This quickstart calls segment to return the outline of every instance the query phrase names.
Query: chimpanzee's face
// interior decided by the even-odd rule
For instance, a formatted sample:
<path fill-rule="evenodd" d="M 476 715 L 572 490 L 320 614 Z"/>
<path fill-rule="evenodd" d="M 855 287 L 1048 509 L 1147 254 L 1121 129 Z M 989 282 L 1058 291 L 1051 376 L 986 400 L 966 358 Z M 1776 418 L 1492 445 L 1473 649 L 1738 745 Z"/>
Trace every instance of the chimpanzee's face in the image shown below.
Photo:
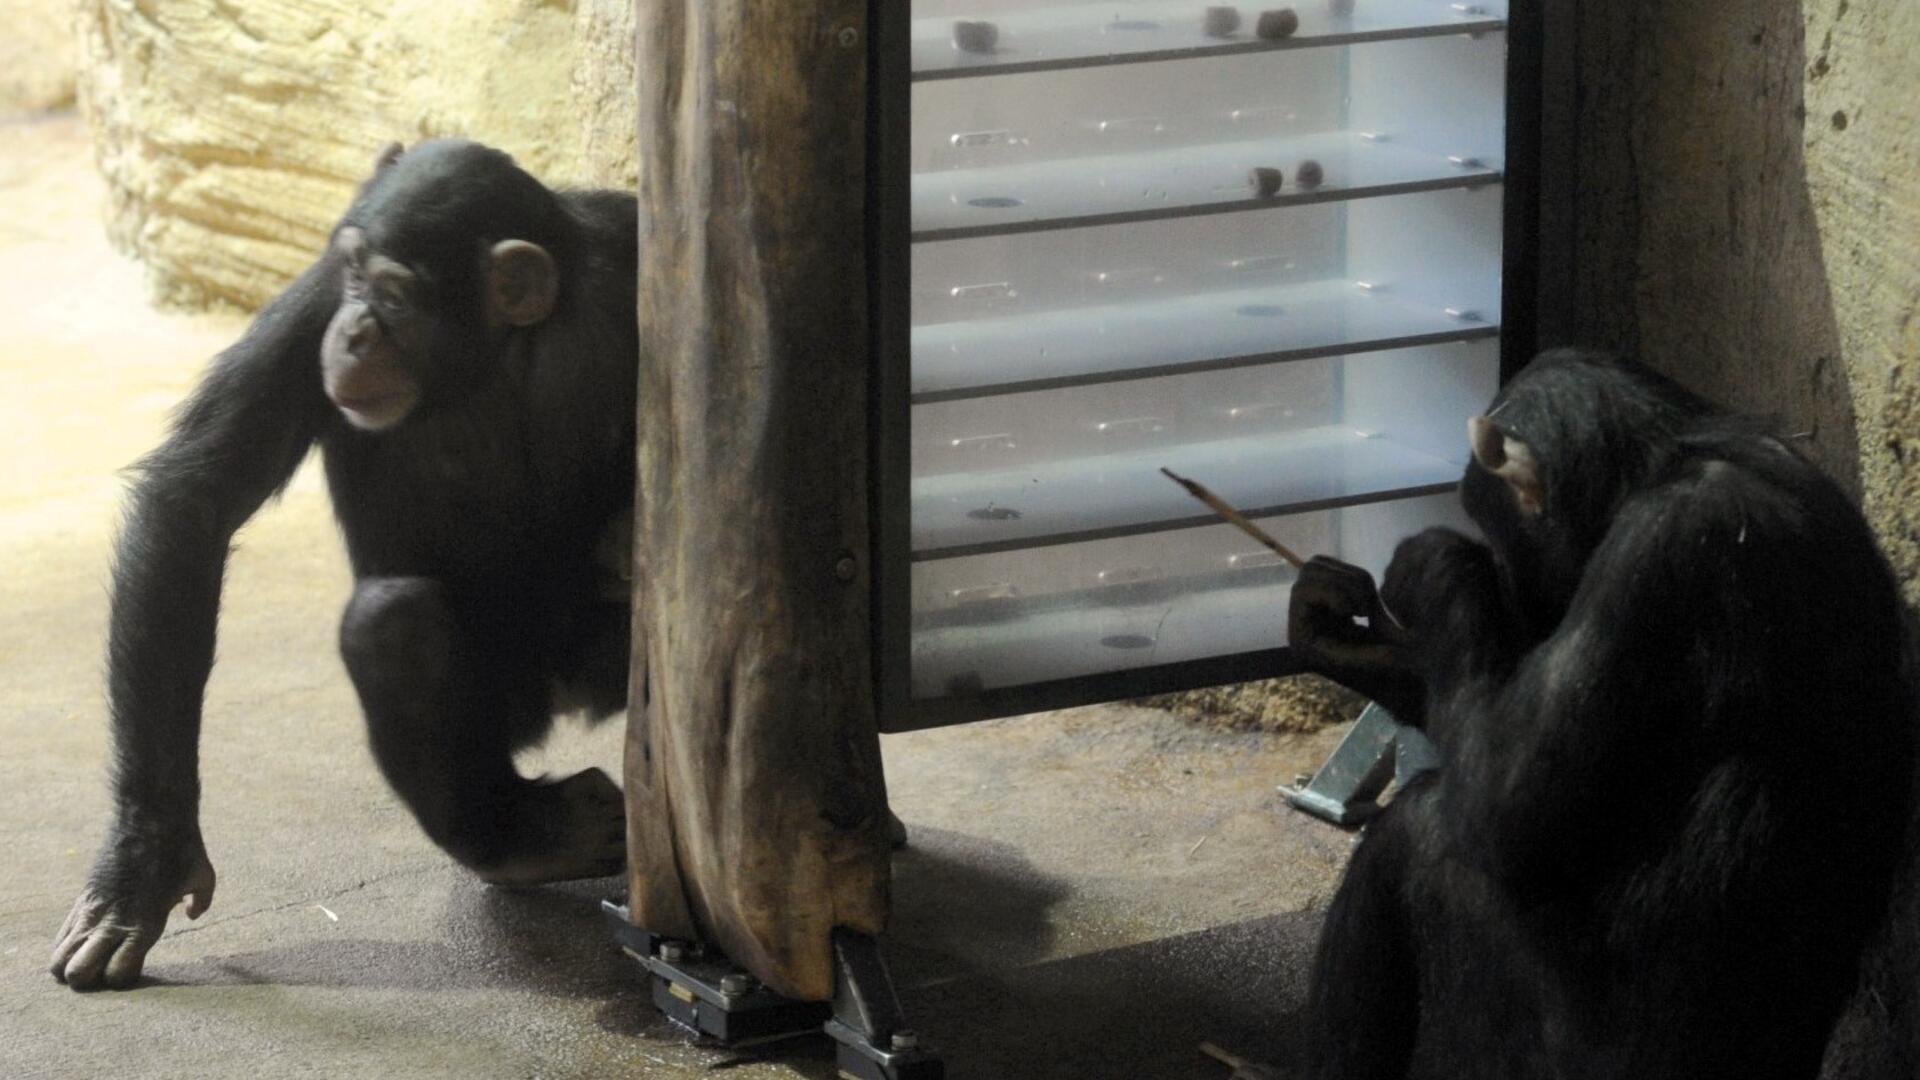
<path fill-rule="evenodd" d="M 322 339 L 321 359 L 324 391 L 351 425 L 370 432 L 394 428 L 425 403 L 451 400 L 490 370 L 501 349 L 517 332 L 543 324 L 559 305 L 562 275 L 554 256 L 540 243 L 491 232 L 502 227 L 546 236 L 563 227 L 550 191 L 517 169 L 504 154 L 457 140 L 436 140 L 409 153 L 396 143 L 385 148 L 332 241 L 328 259 L 338 272 L 339 305 Z"/>
<path fill-rule="evenodd" d="M 322 348 L 323 381 L 328 396 L 352 425 L 372 432 L 398 425 L 413 409 L 422 395 L 422 360 L 426 343 L 425 283 L 417 270 L 371 249 L 361 228 L 349 224 L 336 232 L 332 251 L 341 267 L 341 302 L 327 329 Z"/>

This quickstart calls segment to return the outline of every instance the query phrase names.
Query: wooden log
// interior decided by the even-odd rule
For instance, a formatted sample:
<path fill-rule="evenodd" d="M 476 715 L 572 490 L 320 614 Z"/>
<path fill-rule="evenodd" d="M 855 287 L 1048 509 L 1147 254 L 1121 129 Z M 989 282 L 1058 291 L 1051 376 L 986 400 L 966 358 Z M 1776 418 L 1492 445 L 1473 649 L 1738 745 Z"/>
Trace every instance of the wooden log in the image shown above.
<path fill-rule="evenodd" d="M 827 999 L 833 990 L 830 934 L 836 925 L 878 934 L 888 914 L 890 878 L 886 802 L 872 696 L 869 637 L 866 232 L 867 4 L 862 0 L 641 0 L 638 11 L 641 377 L 637 497 L 634 697 L 626 753 L 632 919 L 652 932 L 709 940 L 775 990 L 802 999 Z"/>

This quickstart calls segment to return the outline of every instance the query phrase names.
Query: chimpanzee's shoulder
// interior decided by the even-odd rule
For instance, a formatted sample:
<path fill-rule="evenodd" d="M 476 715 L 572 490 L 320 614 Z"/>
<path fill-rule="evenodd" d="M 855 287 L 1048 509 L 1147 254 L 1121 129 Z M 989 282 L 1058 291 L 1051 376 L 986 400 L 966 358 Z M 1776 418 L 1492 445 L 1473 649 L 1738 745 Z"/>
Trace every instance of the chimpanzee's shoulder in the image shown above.
<path fill-rule="evenodd" d="M 1743 418 L 1733 417 L 1680 437 L 1659 475 L 1622 509 L 1621 522 L 1634 517 L 1639 530 L 1671 540 L 1692 539 L 1727 531 L 1744 540 L 1760 534 L 1784 546 L 1820 546 L 1842 533 L 1863 541 L 1871 535 L 1858 508 L 1837 482 L 1789 443 Z"/>
<path fill-rule="evenodd" d="M 625 231 L 637 234 L 637 198 L 633 193 L 607 189 L 563 189 L 555 193 L 573 214 L 597 231 Z"/>

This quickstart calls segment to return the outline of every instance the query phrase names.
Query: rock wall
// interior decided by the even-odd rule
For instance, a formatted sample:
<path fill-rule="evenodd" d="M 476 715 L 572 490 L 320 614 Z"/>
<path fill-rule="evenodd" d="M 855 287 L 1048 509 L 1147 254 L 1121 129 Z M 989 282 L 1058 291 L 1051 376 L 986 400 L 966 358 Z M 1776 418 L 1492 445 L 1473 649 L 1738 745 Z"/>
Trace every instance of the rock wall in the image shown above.
<path fill-rule="evenodd" d="M 1848 376 L 1830 300 L 1820 234 L 1808 190 L 1802 140 L 1804 36 L 1799 0 L 1733 0 L 1712 4 L 1676 4 L 1662 0 L 1584 0 L 1548 33 L 1575 42 L 1566 122 L 1557 126 L 1563 155 L 1547 167 L 1568 188 L 1570 275 L 1556 282 L 1572 299 L 1571 322 L 1550 332 L 1557 340 L 1602 344 L 1634 353 L 1708 395 L 1738 408 L 1777 415 L 1827 469 L 1857 491 L 1856 439 Z"/>
<path fill-rule="evenodd" d="M 1920 61 L 1913 49 L 1920 40 L 1920 5 L 1908 0 L 1883 3 L 1813 0 L 1807 4 L 1806 139 L 1807 180 L 1821 239 L 1835 321 L 1855 409 L 1859 436 L 1859 464 L 1866 509 L 1906 586 L 1909 603 L 1920 604 Z"/>
<path fill-rule="evenodd" d="M 1920 330 L 1920 65 L 1909 48 L 1920 36 L 1920 4 L 1810 0 L 1732 0 L 1712 5 L 1649 0 L 1586 0 L 1549 27 L 1574 75 L 1561 100 L 1556 143 L 1569 213 L 1558 220 L 1573 310 L 1549 336 L 1631 350 L 1692 386 L 1740 408 L 1778 415 L 1825 467 L 1859 493 L 1914 603 L 1920 598 Z"/>
<path fill-rule="evenodd" d="M 93 125 L 100 164 L 111 189 L 111 235 L 148 266 L 157 301 L 173 307 L 257 307 L 309 264 L 381 145 L 441 135 L 465 135 L 500 146 L 549 183 L 632 183 L 632 118 L 631 75 L 631 13 L 615 0 L 398 0 L 380 5 L 348 0 L 80 0 L 81 99 Z"/>
<path fill-rule="evenodd" d="M 0 7 L 0 116 L 44 111 L 72 104 L 76 90 L 76 51 L 74 43 L 75 0 L 7 0 Z"/>

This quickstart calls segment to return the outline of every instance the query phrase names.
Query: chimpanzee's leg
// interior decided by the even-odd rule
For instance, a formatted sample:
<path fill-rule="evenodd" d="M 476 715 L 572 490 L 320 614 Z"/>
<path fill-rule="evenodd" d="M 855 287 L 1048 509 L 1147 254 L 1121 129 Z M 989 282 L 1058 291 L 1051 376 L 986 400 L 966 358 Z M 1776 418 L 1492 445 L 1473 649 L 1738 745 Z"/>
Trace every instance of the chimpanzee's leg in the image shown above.
<path fill-rule="evenodd" d="M 1399 1080 L 1407 1074 L 1419 1023 L 1419 976 L 1408 890 L 1415 843 L 1403 806 L 1391 806 L 1375 820 L 1357 847 L 1327 915 L 1312 970 L 1308 1004 L 1309 1075 L 1315 1080 Z M 1422 783 L 1399 796 L 1417 795 Z"/>
<path fill-rule="evenodd" d="M 462 624 L 444 586 L 426 578 L 368 578 L 359 582 L 342 621 L 341 650 L 367 718 L 371 746 L 383 773 L 435 843 L 490 882 L 520 884 L 618 873 L 624 862 L 624 810 L 620 789 L 599 769 L 590 769 L 556 782 L 534 782 L 518 776 L 511 759 L 515 747 L 539 736 L 551 722 L 551 686 L 534 647 L 524 644 L 517 654 L 509 641 Z"/>

